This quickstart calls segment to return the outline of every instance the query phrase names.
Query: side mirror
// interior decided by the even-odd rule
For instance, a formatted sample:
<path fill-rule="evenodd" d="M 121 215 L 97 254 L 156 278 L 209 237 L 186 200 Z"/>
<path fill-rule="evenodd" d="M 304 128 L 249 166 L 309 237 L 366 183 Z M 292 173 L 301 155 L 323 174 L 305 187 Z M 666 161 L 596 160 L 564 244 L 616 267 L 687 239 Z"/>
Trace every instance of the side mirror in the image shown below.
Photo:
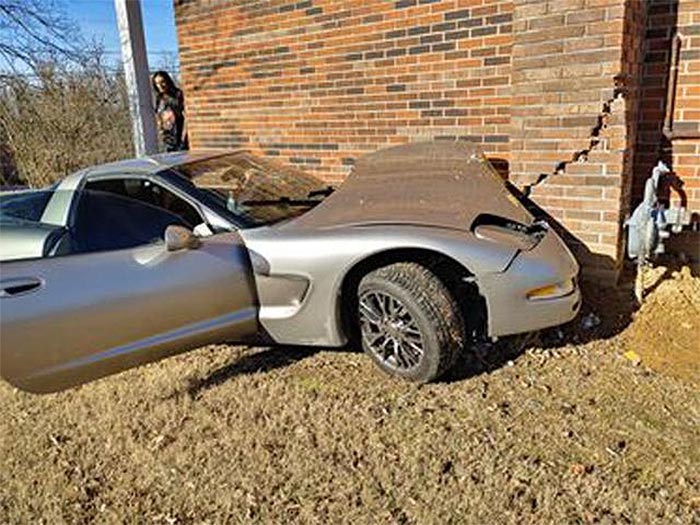
<path fill-rule="evenodd" d="M 177 251 L 185 249 L 195 249 L 200 246 L 200 241 L 198 237 L 188 229 L 182 226 L 176 225 L 171 225 L 166 228 L 164 236 L 166 247 L 168 251 Z"/>

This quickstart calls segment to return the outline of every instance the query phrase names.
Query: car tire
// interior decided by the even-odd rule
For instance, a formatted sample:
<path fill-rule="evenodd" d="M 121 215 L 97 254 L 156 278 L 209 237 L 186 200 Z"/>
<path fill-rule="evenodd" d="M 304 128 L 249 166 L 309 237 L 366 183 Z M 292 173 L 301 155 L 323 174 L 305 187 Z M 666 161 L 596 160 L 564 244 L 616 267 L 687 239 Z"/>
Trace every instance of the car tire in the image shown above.
<path fill-rule="evenodd" d="M 437 379 L 451 367 L 465 340 L 465 329 L 458 305 L 445 286 L 429 269 L 417 263 L 396 263 L 375 270 L 364 276 L 359 283 L 357 297 L 359 333 L 363 349 L 381 369 L 393 376 L 419 383 L 425 383 Z"/>

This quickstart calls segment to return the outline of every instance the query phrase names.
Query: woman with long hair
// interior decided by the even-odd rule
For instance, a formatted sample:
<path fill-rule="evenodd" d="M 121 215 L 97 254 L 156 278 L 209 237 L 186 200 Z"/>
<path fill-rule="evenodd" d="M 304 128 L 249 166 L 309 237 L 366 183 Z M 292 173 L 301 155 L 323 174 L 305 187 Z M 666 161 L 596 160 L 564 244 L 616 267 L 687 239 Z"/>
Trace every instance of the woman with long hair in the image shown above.
<path fill-rule="evenodd" d="M 176 85 L 168 73 L 164 71 L 157 71 L 152 76 L 152 85 L 155 92 L 155 110 L 158 130 L 166 151 L 178 151 L 188 149 L 188 145 L 184 112 L 184 97 L 182 92 Z"/>

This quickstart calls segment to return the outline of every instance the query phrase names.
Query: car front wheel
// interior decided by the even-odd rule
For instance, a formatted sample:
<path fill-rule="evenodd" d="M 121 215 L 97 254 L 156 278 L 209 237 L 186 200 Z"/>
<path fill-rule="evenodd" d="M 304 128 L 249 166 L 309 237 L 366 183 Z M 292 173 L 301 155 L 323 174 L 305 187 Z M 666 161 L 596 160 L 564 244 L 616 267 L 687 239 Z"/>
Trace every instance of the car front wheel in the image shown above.
<path fill-rule="evenodd" d="M 458 306 L 443 283 L 428 269 L 416 263 L 396 263 L 375 270 L 369 273 L 360 281 L 358 289 L 358 316 L 363 349 L 385 372 L 404 379 L 421 383 L 429 382 L 441 376 L 453 363 L 456 356 L 463 346 L 465 337 L 464 325 Z"/>

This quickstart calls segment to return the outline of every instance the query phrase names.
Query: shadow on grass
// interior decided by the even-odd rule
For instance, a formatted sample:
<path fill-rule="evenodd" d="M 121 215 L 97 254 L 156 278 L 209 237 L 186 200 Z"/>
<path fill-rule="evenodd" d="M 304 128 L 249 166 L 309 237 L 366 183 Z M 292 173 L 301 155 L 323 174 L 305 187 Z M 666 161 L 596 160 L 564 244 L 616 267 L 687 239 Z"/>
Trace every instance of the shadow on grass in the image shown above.
<path fill-rule="evenodd" d="M 504 366 L 518 358 L 528 346 L 528 342 L 534 335 L 529 335 L 504 338 L 495 343 L 479 343 L 461 353 L 458 357 L 455 364 L 442 379 L 441 382 L 450 383 L 466 380 L 483 374 L 487 374 Z"/>
<path fill-rule="evenodd" d="M 295 346 L 286 345 L 263 348 L 251 348 L 239 359 L 215 370 L 205 377 L 192 380 L 185 390 L 188 395 L 196 399 L 204 391 L 218 386 L 238 376 L 251 374 L 268 372 L 294 364 L 327 349 L 323 347 Z M 349 345 L 344 347 L 333 349 L 333 351 L 341 353 L 356 353 L 356 349 Z"/>
<path fill-rule="evenodd" d="M 268 347 L 258 351 L 252 350 L 234 362 L 215 370 L 205 377 L 194 380 L 187 386 L 186 393 L 192 397 L 196 397 L 202 392 L 214 387 L 218 386 L 235 377 L 242 375 L 267 372 L 293 364 L 319 352 L 322 348 L 295 346 Z"/>

